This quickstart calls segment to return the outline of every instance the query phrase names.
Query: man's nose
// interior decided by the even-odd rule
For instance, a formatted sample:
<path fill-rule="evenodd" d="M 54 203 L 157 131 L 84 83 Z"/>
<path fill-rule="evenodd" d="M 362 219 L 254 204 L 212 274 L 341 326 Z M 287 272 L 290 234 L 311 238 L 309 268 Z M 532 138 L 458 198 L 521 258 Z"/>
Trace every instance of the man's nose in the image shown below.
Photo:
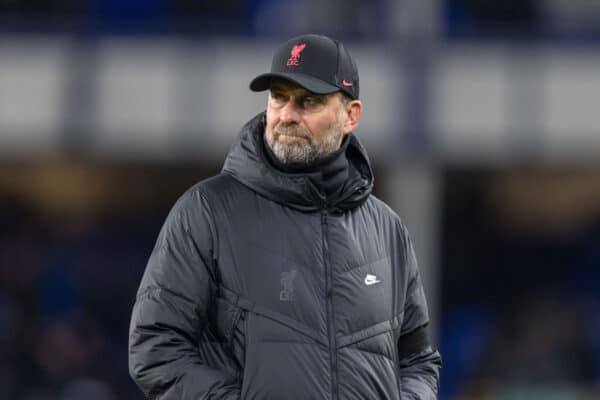
<path fill-rule="evenodd" d="M 300 113 L 297 105 L 295 101 L 291 100 L 284 105 L 285 106 L 281 109 L 280 118 L 283 123 L 295 123 L 299 122 L 300 118 Z"/>

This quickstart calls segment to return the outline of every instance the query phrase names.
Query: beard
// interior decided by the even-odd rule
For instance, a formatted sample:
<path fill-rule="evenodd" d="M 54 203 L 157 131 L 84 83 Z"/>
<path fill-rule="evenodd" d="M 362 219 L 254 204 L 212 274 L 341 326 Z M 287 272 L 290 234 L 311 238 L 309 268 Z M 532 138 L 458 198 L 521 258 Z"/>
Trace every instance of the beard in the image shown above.
<path fill-rule="evenodd" d="M 267 124 L 265 135 L 266 142 L 274 156 L 284 165 L 291 165 L 310 166 L 327 157 L 339 149 L 343 137 L 342 126 L 342 120 L 340 118 L 332 123 L 322 135 L 316 137 L 307 129 L 295 124 L 285 124 L 281 123 L 272 128 Z"/>

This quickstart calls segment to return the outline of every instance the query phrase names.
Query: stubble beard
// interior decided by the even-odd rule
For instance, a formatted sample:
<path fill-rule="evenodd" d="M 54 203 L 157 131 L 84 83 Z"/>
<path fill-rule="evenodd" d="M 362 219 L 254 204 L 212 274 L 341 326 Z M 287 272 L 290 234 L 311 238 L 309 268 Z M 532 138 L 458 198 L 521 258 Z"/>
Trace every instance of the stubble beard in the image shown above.
<path fill-rule="evenodd" d="M 310 166 L 325 158 L 335 152 L 340 146 L 343 136 L 341 118 L 337 119 L 320 138 L 316 138 L 307 130 L 295 124 L 291 125 L 286 125 L 280 124 L 274 127 L 267 126 L 265 132 L 266 142 L 271 151 L 278 161 L 285 165 L 293 165 Z"/>

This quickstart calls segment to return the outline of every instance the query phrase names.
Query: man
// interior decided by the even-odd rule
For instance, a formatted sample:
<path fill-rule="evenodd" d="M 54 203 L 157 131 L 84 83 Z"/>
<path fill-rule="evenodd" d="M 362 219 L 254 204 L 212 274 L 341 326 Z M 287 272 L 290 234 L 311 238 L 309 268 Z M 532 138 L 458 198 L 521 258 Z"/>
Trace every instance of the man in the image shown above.
<path fill-rule="evenodd" d="M 410 239 L 404 226 L 390 208 L 370 194 L 373 186 L 373 174 L 364 149 L 351 132 L 358 126 L 362 113 L 356 64 L 342 44 L 325 36 L 303 35 L 284 43 L 274 54 L 271 72 L 257 77 L 249 84 L 253 91 L 269 90 L 267 110 L 246 123 L 230 152 L 221 173 L 192 187 L 175 204 L 162 229 L 140 285 L 130 327 L 129 364 L 132 377 L 149 399 L 258 399 L 262 400 L 327 399 L 436 399 L 441 356 L 429 346 L 426 333 L 428 321 L 426 301 Z"/>

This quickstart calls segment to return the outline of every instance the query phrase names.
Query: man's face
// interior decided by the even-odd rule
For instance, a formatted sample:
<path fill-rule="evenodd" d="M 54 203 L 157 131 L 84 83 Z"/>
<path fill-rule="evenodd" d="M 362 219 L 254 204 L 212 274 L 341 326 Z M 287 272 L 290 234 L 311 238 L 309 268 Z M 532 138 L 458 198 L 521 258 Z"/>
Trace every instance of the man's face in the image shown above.
<path fill-rule="evenodd" d="M 271 85 L 267 105 L 265 138 L 268 145 L 273 153 L 281 163 L 309 165 L 335 152 L 340 146 L 343 136 L 351 131 L 347 126 L 348 113 L 340 93 L 322 95 L 311 93 L 299 86 L 283 81 L 274 81 Z"/>

